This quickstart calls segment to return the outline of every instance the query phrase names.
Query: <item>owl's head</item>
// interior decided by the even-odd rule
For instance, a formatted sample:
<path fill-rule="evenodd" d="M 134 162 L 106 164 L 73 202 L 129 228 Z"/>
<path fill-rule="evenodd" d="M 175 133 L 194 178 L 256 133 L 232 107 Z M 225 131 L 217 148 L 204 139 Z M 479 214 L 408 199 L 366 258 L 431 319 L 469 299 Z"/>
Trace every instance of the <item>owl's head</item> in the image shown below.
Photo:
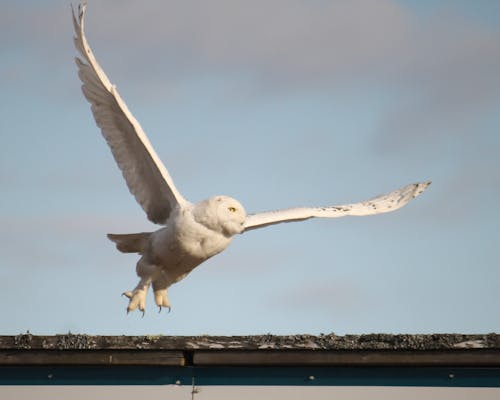
<path fill-rule="evenodd" d="M 197 222 L 212 230 L 219 232 L 229 237 L 242 232 L 244 229 L 244 225 L 246 218 L 246 212 L 242 205 L 236 200 L 227 196 L 215 196 L 196 204 L 193 210 L 194 217 Z"/>

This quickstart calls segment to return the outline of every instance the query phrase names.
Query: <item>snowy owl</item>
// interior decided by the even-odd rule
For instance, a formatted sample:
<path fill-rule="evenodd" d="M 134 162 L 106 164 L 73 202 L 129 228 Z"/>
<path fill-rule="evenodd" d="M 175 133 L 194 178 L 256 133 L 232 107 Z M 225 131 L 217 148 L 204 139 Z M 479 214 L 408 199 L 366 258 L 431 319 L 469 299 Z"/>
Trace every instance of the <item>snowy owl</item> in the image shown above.
<path fill-rule="evenodd" d="M 109 234 L 108 238 L 115 243 L 118 250 L 127 253 L 137 253 L 141 256 L 135 269 L 140 280 L 134 289 L 123 294 L 129 298 L 127 313 L 139 308 L 144 314 L 147 292 L 152 285 L 156 306 L 170 308 L 167 292 L 168 287 L 182 279 L 196 267 L 211 257 L 226 249 L 236 235 L 254 229 L 284 222 L 301 221 L 316 217 L 333 218 L 347 216 L 364 216 L 394 211 L 402 207 L 425 190 L 431 182 L 411 184 L 387 194 L 359 203 L 334 206 L 293 208 L 248 215 L 241 203 L 227 196 L 216 196 L 194 204 L 186 200 L 176 188 L 171 177 L 150 143 L 139 123 L 131 113 L 125 103 L 96 60 L 87 42 L 84 32 L 85 1 L 79 7 L 77 16 L 73 10 L 75 35 L 74 41 L 81 58 L 76 58 L 79 76 L 82 82 L 82 90 L 91 107 L 94 117 L 104 136 L 132 194 L 144 210 L 149 220 L 162 226 L 158 231 L 129 234 Z"/>

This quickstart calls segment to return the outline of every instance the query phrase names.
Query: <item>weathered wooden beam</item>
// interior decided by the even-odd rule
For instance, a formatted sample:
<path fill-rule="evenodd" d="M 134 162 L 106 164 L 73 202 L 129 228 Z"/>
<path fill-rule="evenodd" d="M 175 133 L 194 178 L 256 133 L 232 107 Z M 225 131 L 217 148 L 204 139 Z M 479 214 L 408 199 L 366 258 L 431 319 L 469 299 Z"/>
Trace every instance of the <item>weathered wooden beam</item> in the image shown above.
<path fill-rule="evenodd" d="M 117 365 L 137 366 L 142 365 L 167 366 L 185 366 L 185 360 L 184 353 L 181 351 L 150 350 L 144 351 L 137 350 L 133 351 L 129 350 L 122 351 L 98 350 L 20 350 L 0 351 L 0 365 L 8 366 L 19 365 L 104 365 L 112 366 Z"/>
<path fill-rule="evenodd" d="M 301 350 L 297 351 L 208 351 L 200 350 L 193 353 L 193 365 L 204 366 L 329 366 L 460 366 L 464 367 L 477 366 L 500 366 L 500 350 L 490 350 L 430 351 L 308 351 Z"/>
<path fill-rule="evenodd" d="M 500 367 L 500 340 L 497 334 L 479 335 L 392 335 L 382 334 L 337 336 L 333 334 L 327 335 L 299 335 L 277 336 L 271 335 L 222 337 L 218 336 L 95 336 L 70 334 L 49 336 L 37 336 L 28 334 L 13 336 L 0 336 L 0 366 L 31 365 L 61 365 L 76 366 L 81 365 L 166 366 L 330 366 L 425 366 Z"/>
<path fill-rule="evenodd" d="M 334 334 L 310 335 L 288 335 L 284 336 L 274 335 L 236 336 L 168 336 L 158 335 L 136 336 L 97 336 L 77 334 L 70 334 L 47 336 L 38 336 L 27 333 L 14 336 L 0 336 L 0 349 L 89 350 L 195 350 L 199 349 L 228 350 L 291 350 L 295 349 L 316 350 L 444 350 L 471 349 L 500 349 L 500 335 L 494 334 L 477 334 L 473 335 L 457 334 L 434 334 L 422 335 L 400 334 L 375 334 L 338 336 Z"/>

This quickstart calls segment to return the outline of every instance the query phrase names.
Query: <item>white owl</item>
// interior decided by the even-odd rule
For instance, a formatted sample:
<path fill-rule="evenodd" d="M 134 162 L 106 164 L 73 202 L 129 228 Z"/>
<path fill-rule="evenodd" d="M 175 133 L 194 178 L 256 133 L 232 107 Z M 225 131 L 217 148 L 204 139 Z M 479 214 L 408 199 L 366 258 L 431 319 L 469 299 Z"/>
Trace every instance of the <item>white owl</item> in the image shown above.
<path fill-rule="evenodd" d="M 250 230 L 278 223 L 304 220 L 315 217 L 337 218 L 350 215 L 359 216 L 383 213 L 397 210 L 424 191 L 431 182 L 411 184 L 392 192 L 363 202 L 338 206 L 294 208 L 247 215 L 243 206 L 235 199 L 225 196 L 216 196 L 195 204 L 189 202 L 178 192 L 167 170 L 157 155 L 140 125 L 130 112 L 119 94 L 97 62 L 87 42 L 84 32 L 85 1 L 79 7 L 78 15 L 73 14 L 75 34 L 74 42 L 82 58 L 76 58 L 83 93 L 89 102 L 96 122 L 100 128 L 125 179 L 129 189 L 146 213 L 149 220 L 162 226 L 158 231 L 130 234 L 108 234 L 121 252 L 141 254 L 136 270 L 140 280 L 134 289 L 123 294 L 130 298 L 127 313 L 138 308 L 144 313 L 148 289 L 152 286 L 156 305 L 170 308 L 167 292 L 168 287 L 182 279 L 192 270 L 206 260 L 224 250 L 231 242 L 234 236 Z"/>

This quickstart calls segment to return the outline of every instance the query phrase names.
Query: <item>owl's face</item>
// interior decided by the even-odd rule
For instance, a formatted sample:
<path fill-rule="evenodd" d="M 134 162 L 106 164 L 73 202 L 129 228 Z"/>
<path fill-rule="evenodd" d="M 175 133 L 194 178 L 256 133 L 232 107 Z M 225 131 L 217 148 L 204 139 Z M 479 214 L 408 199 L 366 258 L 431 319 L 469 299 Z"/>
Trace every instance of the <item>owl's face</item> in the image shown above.
<path fill-rule="evenodd" d="M 246 218 L 246 212 L 242 205 L 236 200 L 227 196 L 214 196 L 195 205 L 193 212 L 196 221 L 202 224 L 208 228 L 221 233 L 227 236 L 232 236 L 243 231 Z"/>

